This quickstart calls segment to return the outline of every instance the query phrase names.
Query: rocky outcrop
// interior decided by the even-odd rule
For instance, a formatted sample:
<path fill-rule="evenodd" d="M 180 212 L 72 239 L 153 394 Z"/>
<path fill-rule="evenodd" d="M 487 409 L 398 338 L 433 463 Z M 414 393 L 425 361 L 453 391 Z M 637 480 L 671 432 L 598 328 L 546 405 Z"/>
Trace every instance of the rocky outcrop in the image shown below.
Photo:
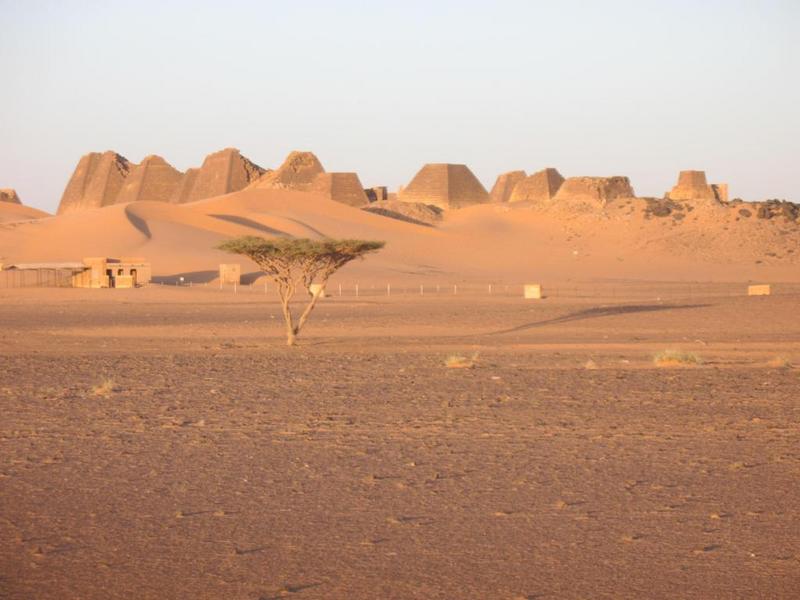
<path fill-rule="evenodd" d="M 665 195 L 666 198 L 677 201 L 692 201 L 723 202 L 727 201 L 727 184 L 722 184 L 708 185 L 704 171 L 699 171 L 689 170 L 680 172 L 677 184 Z"/>
<path fill-rule="evenodd" d="M 122 203 L 138 201 L 169 201 L 175 193 L 183 177 L 182 173 L 173 167 L 161 157 L 154 155 L 146 157 L 141 163 L 132 167 L 121 189 L 116 198 L 115 203 Z"/>
<path fill-rule="evenodd" d="M 15 189 L 5 188 L 7 189 L 0 189 L 0 202 L 5 202 L 17 204 L 22 204 L 20 199 Z"/>
<path fill-rule="evenodd" d="M 434 205 L 444 209 L 454 209 L 489 202 L 489 195 L 483 186 L 465 164 L 439 164 L 427 164 L 419 171 L 408 185 L 398 191 L 398 200 L 405 202 L 413 202 Z"/>
<path fill-rule="evenodd" d="M 314 154 L 310 152 L 292 151 L 278 169 L 267 173 L 254 183 L 253 187 L 271 189 L 287 189 L 299 191 L 309 191 L 318 175 L 325 173 L 323 166 Z"/>
<path fill-rule="evenodd" d="M 611 201 L 621 198 L 634 198 L 635 194 L 628 178 L 620 176 L 612 177 L 578 177 L 566 178 L 552 201 L 553 205 L 568 205 L 576 207 L 595 208 L 601 208 Z"/>
<path fill-rule="evenodd" d="M 132 165 L 127 159 L 113 151 L 107 151 L 103 153 L 89 153 L 81 158 L 63 193 L 58 210 L 58 215 L 80 210 L 105 206 L 114 204 L 119 193 L 131 169 Z"/>
<path fill-rule="evenodd" d="M 490 193 L 490 201 L 494 203 L 499 203 L 508 202 L 514 190 L 518 183 L 526 178 L 526 172 L 523 170 L 516 170 L 500 174 L 497 178 L 495 183 Z"/>
<path fill-rule="evenodd" d="M 231 193 L 241 190 L 260 178 L 266 171 L 245 157 L 236 148 L 228 148 L 208 155 L 199 169 L 195 170 L 191 169 L 184 175 L 183 180 L 177 186 L 170 200 L 175 203 L 190 202 Z"/>
<path fill-rule="evenodd" d="M 525 202 L 542 203 L 550 201 L 555 197 L 565 180 L 555 168 L 545 168 L 519 181 L 510 195 L 509 202 Z"/>
<path fill-rule="evenodd" d="M 308 187 L 308 191 L 319 193 L 334 201 L 346 204 L 355 207 L 361 207 L 367 205 L 369 202 L 358 176 L 356 173 L 319 173 Z"/>
<path fill-rule="evenodd" d="M 365 211 L 395 219 L 420 225 L 433 226 L 442 220 L 443 209 L 436 206 L 421 203 L 405 202 L 394 200 L 386 200 L 384 201 L 376 201 L 361 209 Z"/>

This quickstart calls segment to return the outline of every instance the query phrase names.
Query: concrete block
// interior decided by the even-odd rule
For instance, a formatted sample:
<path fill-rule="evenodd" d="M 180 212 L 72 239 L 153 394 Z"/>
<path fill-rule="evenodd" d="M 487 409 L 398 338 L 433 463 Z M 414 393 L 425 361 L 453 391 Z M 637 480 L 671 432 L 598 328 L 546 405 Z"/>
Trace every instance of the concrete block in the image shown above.
<path fill-rule="evenodd" d="M 543 299 L 542 288 L 541 284 L 524 284 L 524 299 Z"/>
<path fill-rule="evenodd" d="M 757 285 L 752 285 L 748 286 L 748 296 L 758 296 L 771 295 L 771 286 L 768 284 L 761 284 Z"/>

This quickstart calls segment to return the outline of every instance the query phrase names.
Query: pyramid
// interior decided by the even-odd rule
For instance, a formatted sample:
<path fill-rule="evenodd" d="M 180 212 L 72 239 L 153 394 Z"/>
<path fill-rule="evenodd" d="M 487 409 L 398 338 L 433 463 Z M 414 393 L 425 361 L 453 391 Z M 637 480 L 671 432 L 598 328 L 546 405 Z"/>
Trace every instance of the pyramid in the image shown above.
<path fill-rule="evenodd" d="M 200 168 L 190 174 L 191 168 L 175 188 L 170 200 L 177 203 L 194 201 L 226 194 L 241 190 L 264 174 L 265 170 L 240 154 L 239 150 L 234 148 L 227 148 L 208 155 Z"/>
<path fill-rule="evenodd" d="M 669 200 L 688 201 L 696 200 L 711 201 L 719 201 L 718 196 L 713 187 L 707 184 L 705 172 L 701 171 L 688 170 L 680 172 L 677 184 L 665 195 Z M 727 188 L 725 192 L 727 196 Z"/>
<path fill-rule="evenodd" d="M 308 191 L 318 192 L 335 201 L 350 205 L 356 207 L 361 207 L 367 205 L 369 201 L 357 174 L 355 173 L 319 173 L 310 185 Z"/>
<path fill-rule="evenodd" d="M 525 171 L 521 170 L 517 170 L 500 174 L 497 178 L 495 183 L 490 193 L 490 202 L 508 202 L 515 187 L 521 180 L 525 179 L 526 175 Z"/>
<path fill-rule="evenodd" d="M 0 189 L 0 202 L 7 202 L 17 204 L 22 204 L 20 199 L 15 189 Z"/>
<path fill-rule="evenodd" d="M 603 207 L 610 201 L 620 198 L 633 198 L 635 194 L 628 178 L 620 176 L 612 177 L 578 177 L 566 178 L 553 199 L 553 204 L 563 203 L 588 207 Z"/>
<path fill-rule="evenodd" d="M 115 203 L 124 203 L 138 201 L 169 201 L 175 192 L 183 177 L 182 173 L 174 168 L 160 156 L 151 155 L 146 157 L 140 164 L 132 167 L 121 189 L 116 198 Z"/>
<path fill-rule="evenodd" d="M 489 195 L 483 186 L 465 164 L 451 164 L 433 163 L 424 165 L 408 185 L 398 191 L 398 199 L 404 202 L 417 202 L 434 205 L 444 209 L 453 208 L 460 208 L 476 204 L 489 202 Z"/>
<path fill-rule="evenodd" d="M 318 175 L 325 172 L 323 167 L 315 155 L 310 152 L 292 151 L 278 169 L 264 174 L 258 181 L 254 183 L 254 187 L 272 189 L 288 189 L 302 191 L 308 191 Z"/>
<path fill-rule="evenodd" d="M 555 197 L 565 180 L 555 168 L 546 168 L 531 175 L 525 178 L 515 186 L 509 198 L 509 202 L 527 202 L 540 203 L 547 202 Z"/>
<path fill-rule="evenodd" d="M 178 182 L 169 200 L 171 203 L 184 203 L 189 201 L 192 193 L 193 187 L 200 169 L 198 168 L 189 168 L 182 176 Z"/>
<path fill-rule="evenodd" d="M 107 151 L 103 153 L 89 153 L 81 158 L 63 193 L 57 213 L 62 214 L 73 211 L 110 205 L 115 203 L 116 198 L 128 175 L 132 165 L 127 159 L 112 151 Z"/>

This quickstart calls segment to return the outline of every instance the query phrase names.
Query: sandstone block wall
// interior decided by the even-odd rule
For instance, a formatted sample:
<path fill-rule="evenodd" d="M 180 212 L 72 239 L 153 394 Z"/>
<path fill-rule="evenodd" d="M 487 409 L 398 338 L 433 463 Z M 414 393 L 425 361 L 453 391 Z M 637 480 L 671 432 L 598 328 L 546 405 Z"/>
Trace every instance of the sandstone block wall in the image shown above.
<path fill-rule="evenodd" d="M 527 177 L 518 182 L 510 195 L 509 202 L 529 202 L 540 203 L 549 201 L 555 197 L 565 180 L 555 168 L 546 168 Z"/>
<path fill-rule="evenodd" d="M 467 166 L 462 164 L 443 164 L 427 164 L 419 171 L 408 185 L 398 191 L 398 199 L 405 202 L 417 202 L 434 205 L 444 209 L 455 208 L 460 208 L 489 201 L 489 194 Z"/>
<path fill-rule="evenodd" d="M 523 170 L 516 170 L 500 174 L 497 178 L 495 183 L 490 193 L 490 202 L 497 203 L 508 202 L 515 187 L 518 183 L 526 177 L 526 172 Z"/>
<path fill-rule="evenodd" d="M 711 184 L 711 187 L 717 201 L 721 203 L 729 203 L 729 198 L 728 183 L 717 183 L 715 184 Z"/>
<path fill-rule="evenodd" d="M 18 204 L 22 204 L 20 199 L 17 193 L 14 189 L 7 188 L 5 189 L 0 189 L 0 202 L 6 202 Z"/>
<path fill-rule="evenodd" d="M 241 264 L 236 263 L 219 264 L 219 276 L 221 284 L 239 284 L 241 280 Z"/>
<path fill-rule="evenodd" d="M 609 202 L 621 198 L 633 198 L 635 194 L 628 178 L 620 176 L 612 177 L 572 177 L 564 180 L 553 200 L 554 203 L 579 204 L 594 207 L 603 207 Z"/>

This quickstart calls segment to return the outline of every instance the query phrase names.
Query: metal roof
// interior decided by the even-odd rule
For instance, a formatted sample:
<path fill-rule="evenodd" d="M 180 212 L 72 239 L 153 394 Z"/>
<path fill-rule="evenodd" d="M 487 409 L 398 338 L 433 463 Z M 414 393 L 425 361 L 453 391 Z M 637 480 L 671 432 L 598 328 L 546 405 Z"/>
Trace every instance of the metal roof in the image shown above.
<path fill-rule="evenodd" d="M 18 263 L 6 265 L 5 264 L 4 269 L 9 270 L 40 270 L 44 269 L 57 270 L 77 270 L 82 271 L 88 268 L 83 262 L 41 262 L 39 263 Z"/>

